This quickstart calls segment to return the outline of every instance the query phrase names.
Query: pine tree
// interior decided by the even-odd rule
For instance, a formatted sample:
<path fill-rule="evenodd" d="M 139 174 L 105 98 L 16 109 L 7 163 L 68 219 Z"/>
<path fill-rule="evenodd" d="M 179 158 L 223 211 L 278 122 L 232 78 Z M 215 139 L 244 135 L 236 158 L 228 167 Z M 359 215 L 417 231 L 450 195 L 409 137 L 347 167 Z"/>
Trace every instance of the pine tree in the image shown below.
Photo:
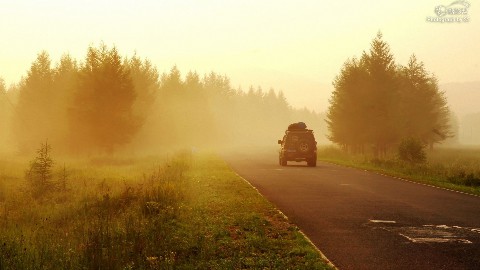
<path fill-rule="evenodd" d="M 38 142 L 33 138 L 48 138 L 52 133 L 52 124 L 51 117 L 54 113 L 54 107 L 50 104 L 53 94 L 54 71 L 51 67 L 51 59 L 46 51 L 39 53 L 35 61 L 33 62 L 27 75 L 21 82 L 19 88 L 20 90 L 14 120 L 15 125 L 14 130 L 16 139 L 21 152 L 27 152 L 33 149 Z"/>
<path fill-rule="evenodd" d="M 347 61 L 333 83 L 335 89 L 332 94 L 326 120 L 330 132 L 329 139 L 345 148 L 363 152 L 365 146 L 371 146 L 375 155 L 386 155 L 387 149 L 398 144 L 406 138 L 415 138 L 431 146 L 435 143 L 442 141 L 451 136 L 449 124 L 449 110 L 443 93 L 439 91 L 436 78 L 428 74 L 423 65 L 413 55 L 406 67 L 398 67 L 395 62 L 387 43 L 382 40 L 380 32 L 372 42 L 370 52 L 364 52 L 360 60 L 355 59 Z"/>
<path fill-rule="evenodd" d="M 393 56 L 387 43 L 382 38 L 380 31 L 372 42 L 370 51 L 362 56 L 368 75 L 367 79 L 368 83 L 368 92 L 360 102 L 366 105 L 367 110 L 363 112 L 362 116 L 369 120 L 367 124 L 363 127 L 368 136 L 368 142 L 374 146 L 373 150 L 375 155 L 385 155 L 388 147 L 394 145 L 399 139 L 399 134 L 397 121 L 398 109 L 398 84 L 396 78 L 396 66 Z"/>
<path fill-rule="evenodd" d="M 46 142 L 41 144 L 41 147 L 37 151 L 37 155 L 34 160 L 30 164 L 30 168 L 27 172 L 26 177 L 30 184 L 32 191 L 32 195 L 36 198 L 40 197 L 48 192 L 53 190 L 54 186 L 52 180 L 52 169 L 54 162 L 50 155 L 52 149 L 47 140 Z"/>
<path fill-rule="evenodd" d="M 353 59 L 345 63 L 339 76 L 336 77 L 333 83 L 335 89 L 332 94 L 326 120 L 330 134 L 329 139 L 334 142 L 341 145 L 346 149 L 357 151 L 361 151 L 366 144 L 371 142 L 372 133 L 376 131 L 371 129 L 370 116 L 373 107 L 374 101 L 370 93 L 370 86 L 369 75 L 366 69 L 364 61 L 363 62 Z"/>
<path fill-rule="evenodd" d="M 4 150 L 2 146 L 6 144 L 8 134 L 7 132 L 9 129 L 8 125 L 9 121 L 9 115 L 8 106 L 10 105 L 8 99 L 4 80 L 0 76 L 0 151 Z"/>
<path fill-rule="evenodd" d="M 99 150 L 108 153 L 112 153 L 116 147 L 129 143 L 141 126 L 133 111 L 133 107 L 136 97 L 134 86 L 128 68 L 124 65 L 116 48 L 108 49 L 104 44 L 98 48 L 89 47 L 84 63 L 81 67 L 79 72 L 78 87 L 74 96 L 73 106 L 70 111 L 71 135 L 73 146 L 77 152 L 87 149 Z"/>
<path fill-rule="evenodd" d="M 427 145 L 431 146 L 435 143 L 442 141 L 451 136 L 450 129 L 450 113 L 444 93 L 439 91 L 437 80 L 433 75 L 428 74 L 423 63 L 418 61 L 415 55 L 412 55 L 407 66 L 401 68 L 399 77 L 401 81 L 400 103 L 402 115 L 401 130 L 404 138 L 412 137 L 417 139 Z"/>
<path fill-rule="evenodd" d="M 56 152 L 67 152 L 69 149 L 70 140 L 69 133 L 69 120 L 68 113 L 72 105 L 73 99 L 77 84 L 78 72 L 78 67 L 76 61 L 67 54 L 66 54 L 61 57 L 60 61 L 53 70 L 54 74 L 53 79 L 52 94 L 50 98 L 50 103 L 52 114 L 49 118 L 51 125 L 50 133 L 48 137 L 51 142 L 56 145 Z"/>
<path fill-rule="evenodd" d="M 158 94 L 160 86 L 159 75 L 157 70 L 148 59 L 142 61 L 136 54 L 133 57 L 125 61 L 124 65 L 127 68 L 132 80 L 136 95 L 135 101 L 133 105 L 134 114 L 138 117 L 140 121 L 144 122 L 147 117 L 151 112 L 154 103 Z"/>

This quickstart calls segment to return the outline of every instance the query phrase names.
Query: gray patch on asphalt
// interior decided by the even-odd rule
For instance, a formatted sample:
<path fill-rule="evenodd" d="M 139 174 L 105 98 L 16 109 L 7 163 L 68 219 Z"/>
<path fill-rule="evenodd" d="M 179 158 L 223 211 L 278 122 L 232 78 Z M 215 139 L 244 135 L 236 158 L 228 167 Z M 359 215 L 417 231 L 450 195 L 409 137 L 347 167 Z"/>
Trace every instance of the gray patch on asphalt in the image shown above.
<path fill-rule="evenodd" d="M 396 222 L 397 221 L 385 220 L 369 220 L 370 223 L 382 223 L 391 224 L 395 224 Z"/>
<path fill-rule="evenodd" d="M 415 226 L 403 224 L 399 224 L 395 221 L 387 220 L 369 220 L 368 226 L 385 230 L 399 235 L 413 243 L 448 243 L 467 244 L 480 243 L 480 229 L 476 228 L 456 226 L 438 225 L 423 225 Z"/>

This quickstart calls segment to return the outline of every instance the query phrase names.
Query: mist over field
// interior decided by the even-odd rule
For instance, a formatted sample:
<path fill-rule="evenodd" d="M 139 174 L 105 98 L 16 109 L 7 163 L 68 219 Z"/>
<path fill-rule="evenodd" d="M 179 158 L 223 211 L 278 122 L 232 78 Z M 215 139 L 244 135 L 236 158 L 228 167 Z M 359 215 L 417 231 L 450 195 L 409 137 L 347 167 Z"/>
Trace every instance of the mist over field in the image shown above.
<path fill-rule="evenodd" d="M 440 86 L 442 90 L 444 90 L 451 109 L 455 113 L 459 126 L 459 132 L 458 139 L 460 144 L 476 146 L 480 145 L 480 110 L 478 106 L 478 102 L 480 99 L 480 81 L 473 81 L 475 82 L 453 83 L 447 83 Z"/>
<path fill-rule="evenodd" d="M 463 0 L 393 1 L 272 1 L 241 1 L 195 0 L 167 1 L 101 0 L 65 1 L 5 0 L 0 11 L 0 269 L 336 269 L 320 250 L 331 245 L 328 256 L 344 257 L 346 269 L 376 268 L 382 261 L 391 268 L 416 268 L 415 262 L 430 267 L 467 262 L 478 267 L 478 220 L 475 200 L 480 191 L 480 4 Z M 414 242 L 438 236 L 431 233 L 420 238 L 427 228 L 439 232 L 440 242 Z M 443 237 L 464 228 L 469 234 Z M 415 236 L 403 235 L 403 228 L 415 230 Z M 413 258 L 404 267 L 397 258 Z"/>
<path fill-rule="evenodd" d="M 40 52 L 20 81 L 9 86 L 0 80 L 0 244 L 0 269 L 163 269 L 167 268 L 212 269 L 263 268 L 278 264 L 283 268 L 330 269 L 310 242 L 262 196 L 229 168 L 212 150 L 239 148 L 258 153 L 260 149 L 276 147 L 279 139 L 290 122 L 305 121 L 320 134 L 326 132 L 324 115 L 307 109 L 296 109 L 289 104 L 282 91 L 254 86 L 244 89 L 232 87 L 228 76 L 215 73 L 199 74 L 193 70 L 183 75 L 175 65 L 167 72 L 161 74 L 148 58 L 122 56 L 116 47 L 102 44 L 88 48 L 85 57 L 79 60 L 67 55 L 53 61 L 46 51 Z"/>
<path fill-rule="evenodd" d="M 289 123 L 301 121 L 307 123 L 309 129 L 314 130 L 318 144 L 338 143 L 342 145 L 348 141 L 335 141 L 334 112 L 338 102 L 348 102 L 338 100 L 342 85 L 340 81 L 352 64 L 347 63 L 334 82 L 334 89 L 323 112 L 292 106 L 283 91 L 255 86 L 233 88 L 229 76 L 213 72 L 202 74 L 192 71 L 182 74 L 178 67 L 174 66 L 167 72 L 160 74 L 152 62 L 135 54 L 130 57 L 122 55 L 115 46 L 100 45 L 88 47 L 85 59 L 75 59 L 67 54 L 54 61 L 46 51 L 40 52 L 20 81 L 7 86 L 4 81 L 0 81 L 0 107 L 1 111 L 0 150 L 6 153 L 25 155 L 31 154 L 43 143 L 48 141 L 58 154 L 77 156 L 111 155 L 118 153 L 124 155 L 140 155 L 153 154 L 178 149 L 217 148 L 246 148 L 250 149 L 273 148 Z M 371 106 L 387 102 L 386 95 L 377 100 L 365 98 L 372 94 L 365 93 L 345 105 L 352 110 L 346 116 L 352 119 L 363 114 L 366 121 L 360 129 L 348 131 L 350 135 L 360 139 L 359 134 L 368 132 L 368 125 L 373 124 L 372 132 L 383 134 L 396 131 L 398 138 L 386 143 L 390 144 L 410 136 L 420 138 L 427 144 L 435 142 L 445 145 L 477 144 L 479 134 L 475 100 L 479 83 L 437 85 L 435 77 L 418 78 L 422 80 L 432 80 L 434 92 L 443 103 L 432 103 L 432 106 L 445 106 L 444 111 L 430 120 L 420 120 L 429 115 L 418 110 L 419 115 L 404 115 L 406 127 L 397 119 L 386 119 L 399 130 L 395 131 L 381 131 L 381 125 L 373 123 L 375 116 L 359 110 L 362 106 Z M 418 91 L 415 103 L 402 105 L 398 110 L 406 112 L 426 106 L 418 102 Z M 323 103 L 320 92 L 310 94 L 314 98 L 308 101 L 309 96 L 297 97 L 312 103 Z M 425 121 L 420 132 L 399 134 L 413 128 L 415 122 Z M 381 110 L 391 110 L 403 100 L 394 98 L 392 104 Z M 422 63 L 414 59 L 409 69 L 423 68 Z M 466 95 L 472 97 L 470 105 L 465 105 L 462 98 Z M 362 89 L 358 82 L 353 82 L 352 89 Z M 390 87 L 399 84 L 392 81 Z M 434 126 L 425 126 L 428 121 Z M 359 82 L 368 80 L 366 76 Z"/>
<path fill-rule="evenodd" d="M 331 144 L 332 132 L 325 121 L 333 99 L 336 78 L 341 76 L 346 63 L 363 58 L 377 32 L 383 33 L 396 67 L 407 66 L 413 54 L 429 76 L 434 74 L 436 91 L 444 93 L 450 113 L 448 133 L 431 126 L 422 131 L 392 132 L 398 134 L 387 139 L 368 137 L 368 144 L 384 144 L 373 140 L 386 140 L 390 145 L 398 144 L 402 137 L 419 137 L 426 143 L 430 142 L 432 130 L 443 135 L 435 139 L 435 145 L 456 143 L 468 145 L 478 144 L 477 115 L 479 60 L 476 53 L 479 49 L 477 5 L 463 0 L 446 3 L 435 1 L 395 3 L 376 1 L 367 5 L 354 1 L 333 2 L 305 1 L 298 3 L 259 2 L 253 1 L 231 2 L 208 1 L 202 4 L 190 0 L 180 4 L 146 1 L 122 0 L 113 5 L 107 2 L 75 4 L 55 0 L 47 2 L 27 1 L 7 1 L 1 11 L 0 24 L 4 26 L 4 42 L 1 51 L 0 148 L 3 152 L 29 154 L 47 139 L 56 152 L 72 155 L 86 155 L 122 153 L 140 154 L 159 151 L 170 147 L 237 146 L 274 145 L 289 123 L 302 121 L 315 131 L 318 144 Z M 457 23 L 435 22 L 436 10 L 444 6 L 464 11 L 446 17 L 459 19 Z M 380 112 L 394 125 L 405 131 L 405 120 L 398 111 L 405 107 Z M 363 112 L 349 112 L 372 117 L 375 113 L 364 108 Z M 364 96 L 358 96 L 354 105 L 369 103 Z M 360 63 L 361 69 L 369 67 Z"/>
<path fill-rule="evenodd" d="M 326 141 L 326 131 L 323 114 L 306 109 L 296 109 L 290 106 L 283 93 L 274 89 L 263 89 L 259 86 L 252 86 L 247 89 L 233 89 L 228 77 L 214 72 L 200 75 L 193 71 L 183 75 L 175 65 L 168 73 L 159 74 L 156 67 L 147 59 L 142 59 L 136 55 L 130 58 L 121 56 L 115 47 L 100 46 L 89 48 L 85 59 L 77 60 L 65 55 L 55 64 L 47 52 L 41 52 L 22 80 L 7 90 L 2 82 L 1 108 L 2 112 L 1 149 L 13 153 L 26 154 L 33 153 L 40 144 L 46 141 L 59 153 L 76 156 L 109 155 L 116 153 L 140 155 L 157 153 L 181 148 L 244 147 L 258 147 L 275 145 L 277 139 L 291 121 L 304 121 L 319 133 L 319 141 Z"/>

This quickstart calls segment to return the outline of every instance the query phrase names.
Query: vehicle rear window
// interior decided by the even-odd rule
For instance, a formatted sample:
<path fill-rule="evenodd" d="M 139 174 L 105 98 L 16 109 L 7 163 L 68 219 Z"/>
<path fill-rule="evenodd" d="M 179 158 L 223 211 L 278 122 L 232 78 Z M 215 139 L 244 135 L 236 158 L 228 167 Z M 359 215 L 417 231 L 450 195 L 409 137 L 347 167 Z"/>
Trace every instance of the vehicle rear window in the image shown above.
<path fill-rule="evenodd" d="M 287 134 L 286 139 L 286 145 L 288 146 L 292 145 L 296 145 L 298 142 L 303 140 L 312 141 L 314 140 L 313 134 L 311 133 L 304 132 L 300 133 L 291 133 Z"/>

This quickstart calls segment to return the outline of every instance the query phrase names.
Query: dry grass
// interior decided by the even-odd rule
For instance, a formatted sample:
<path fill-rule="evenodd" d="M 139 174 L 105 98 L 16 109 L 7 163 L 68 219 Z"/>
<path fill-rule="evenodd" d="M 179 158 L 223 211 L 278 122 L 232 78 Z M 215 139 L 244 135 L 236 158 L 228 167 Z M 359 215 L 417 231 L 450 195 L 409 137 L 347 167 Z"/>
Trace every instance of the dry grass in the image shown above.
<path fill-rule="evenodd" d="M 18 159 L 0 160 L 0 265 L 0 269 L 247 269 L 327 269 L 319 255 L 298 231 L 296 227 L 287 221 L 264 199 L 239 178 L 220 160 L 212 155 L 201 155 L 193 157 L 190 153 L 182 153 L 169 158 L 152 158 L 137 160 L 112 160 L 72 162 L 66 165 L 68 173 L 66 190 L 56 189 L 38 199 L 32 198 L 23 175 L 29 161 Z"/>

